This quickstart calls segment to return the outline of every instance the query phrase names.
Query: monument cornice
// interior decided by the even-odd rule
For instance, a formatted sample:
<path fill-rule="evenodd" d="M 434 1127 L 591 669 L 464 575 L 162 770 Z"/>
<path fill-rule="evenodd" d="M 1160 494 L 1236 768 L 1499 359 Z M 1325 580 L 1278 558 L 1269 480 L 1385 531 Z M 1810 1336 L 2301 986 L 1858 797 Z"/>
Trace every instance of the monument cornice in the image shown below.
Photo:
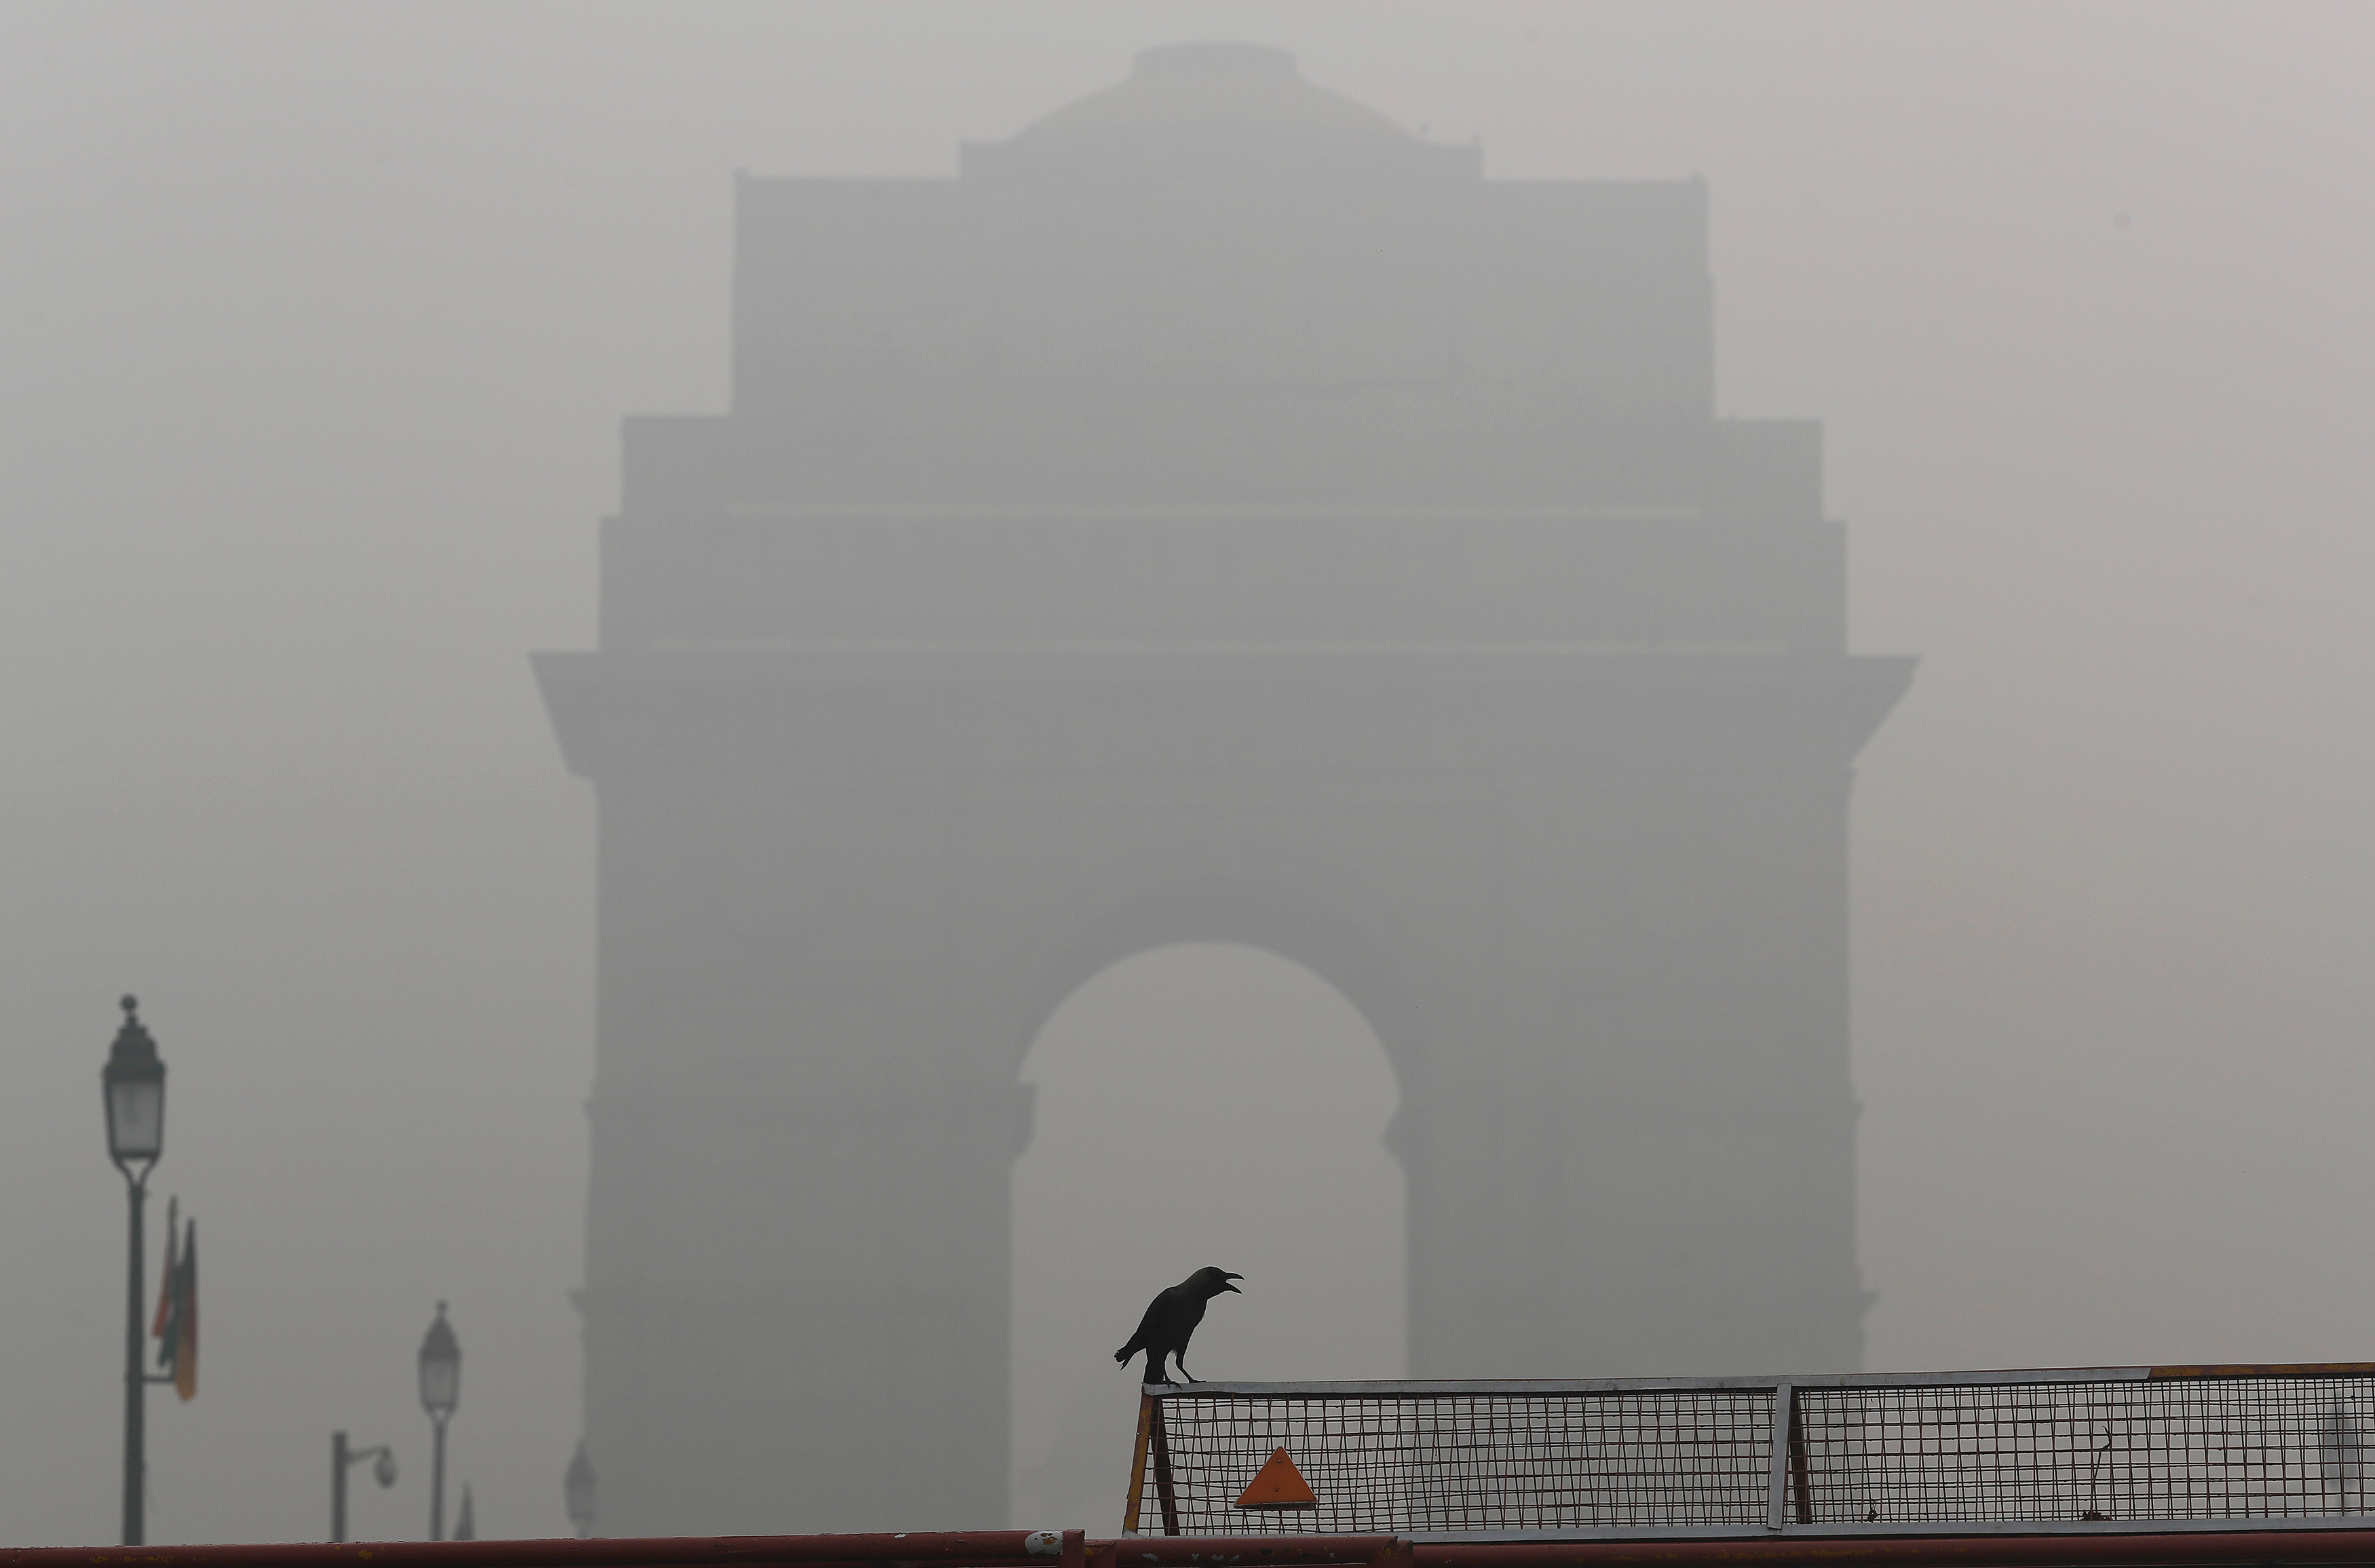
<path fill-rule="evenodd" d="M 595 779 L 703 767 L 777 766 L 800 756 L 835 770 L 863 767 L 870 755 L 899 765 L 994 766 L 1004 757 L 1055 770 L 1098 756 L 1123 769 L 1178 765 L 1198 752 L 1201 766 L 1296 770 L 1412 765 L 1420 757 L 1495 756 L 1500 765 L 1731 771 L 1754 756 L 1758 772 L 1843 769 L 1910 684 L 1912 657 L 1606 647 L 1523 648 L 1451 644 L 1385 647 L 952 643 L 867 647 L 795 644 L 538 654 L 534 662 L 572 771 Z"/>

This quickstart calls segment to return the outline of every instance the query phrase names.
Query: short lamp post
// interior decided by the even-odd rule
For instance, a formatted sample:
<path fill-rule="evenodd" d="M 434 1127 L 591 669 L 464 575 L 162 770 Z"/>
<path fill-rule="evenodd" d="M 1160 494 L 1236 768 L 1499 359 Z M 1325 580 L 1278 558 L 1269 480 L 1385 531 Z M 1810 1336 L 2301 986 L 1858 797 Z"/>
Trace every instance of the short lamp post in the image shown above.
<path fill-rule="evenodd" d="M 418 1357 L 420 1402 L 433 1423 L 431 1540 L 443 1539 L 443 1495 L 446 1425 L 457 1404 L 461 1352 L 446 1316 L 446 1303 L 438 1303 L 437 1316 L 424 1337 Z"/>
<path fill-rule="evenodd" d="M 565 1474 L 564 1482 L 567 1515 L 578 1537 L 582 1539 L 590 1536 L 595 1519 L 597 1480 L 585 1443 L 581 1439 Z"/>
<path fill-rule="evenodd" d="M 390 1447 L 384 1444 L 358 1450 L 349 1446 L 346 1431 L 333 1432 L 332 1542 L 343 1542 L 347 1538 L 347 1473 L 352 1466 L 372 1460 L 373 1479 L 384 1489 L 392 1485 L 397 1478 L 397 1466 Z"/>
<path fill-rule="evenodd" d="M 126 1179 L 129 1230 L 121 1541 L 125 1545 L 144 1544 L 145 1435 L 145 1388 L 148 1380 L 142 1368 L 144 1283 L 144 1209 L 147 1179 L 161 1155 L 164 1112 L 165 1070 L 154 1042 L 137 1017 L 137 998 L 126 994 L 120 1002 L 124 1017 L 102 1071 L 103 1104 L 110 1157 Z"/>

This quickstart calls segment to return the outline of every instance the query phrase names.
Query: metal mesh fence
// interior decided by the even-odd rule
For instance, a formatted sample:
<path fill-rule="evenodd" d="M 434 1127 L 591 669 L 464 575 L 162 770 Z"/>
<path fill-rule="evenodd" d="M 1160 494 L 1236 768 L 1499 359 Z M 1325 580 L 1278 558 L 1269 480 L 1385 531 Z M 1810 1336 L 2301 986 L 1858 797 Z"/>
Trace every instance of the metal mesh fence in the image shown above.
<path fill-rule="evenodd" d="M 1810 1515 L 1817 1521 L 1923 1522 L 2341 1517 L 2368 1513 L 2364 1449 L 2375 1409 L 2375 1381 L 2357 1379 L 2264 1378 L 2022 1385 L 1936 1389 L 1806 1390 L 1799 1399 Z"/>
<path fill-rule="evenodd" d="M 1814 1385 L 1709 1381 L 1589 1385 L 1198 1385 L 1157 1396 L 1146 1425 L 1131 1513 L 1142 1530 L 1186 1534 L 1371 1533 L 1804 1528 L 2153 1521 L 2360 1518 L 2370 1514 L 2367 1453 L 2375 1425 L 2375 1366 L 2342 1373 L 2180 1375 L 2147 1368 L 1922 1379 L 1832 1378 Z M 1296 1509 L 1239 1508 L 1239 1493 L 1281 1447 L 1306 1480 L 1317 1504 Z"/>
<path fill-rule="evenodd" d="M 1454 1395 L 1410 1397 L 1165 1397 L 1160 1402 L 1173 1501 L 1164 1533 L 1400 1533 L 1465 1528 L 1532 1529 L 1575 1525 L 1644 1526 L 1763 1521 L 1774 1400 L 1771 1390 L 1708 1390 L 1652 1397 Z M 1282 1445 L 1319 1501 L 1310 1511 L 1245 1510 L 1234 1503 L 1257 1470 Z M 1163 1454 L 1154 1479 L 1159 1505 Z"/>

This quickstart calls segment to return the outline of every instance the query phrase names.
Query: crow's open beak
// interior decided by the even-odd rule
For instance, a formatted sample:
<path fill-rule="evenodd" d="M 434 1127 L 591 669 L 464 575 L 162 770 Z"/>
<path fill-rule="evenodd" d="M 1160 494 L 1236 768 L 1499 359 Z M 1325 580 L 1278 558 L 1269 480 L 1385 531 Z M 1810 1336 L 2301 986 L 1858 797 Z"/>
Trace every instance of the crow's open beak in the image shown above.
<path fill-rule="evenodd" d="M 1223 1273 L 1223 1281 L 1232 1281 L 1243 1279 L 1242 1275 L 1231 1273 Z M 1223 1290 L 1233 1293 L 1243 1293 L 1237 1291 L 1235 1284 L 1224 1283 Z"/>

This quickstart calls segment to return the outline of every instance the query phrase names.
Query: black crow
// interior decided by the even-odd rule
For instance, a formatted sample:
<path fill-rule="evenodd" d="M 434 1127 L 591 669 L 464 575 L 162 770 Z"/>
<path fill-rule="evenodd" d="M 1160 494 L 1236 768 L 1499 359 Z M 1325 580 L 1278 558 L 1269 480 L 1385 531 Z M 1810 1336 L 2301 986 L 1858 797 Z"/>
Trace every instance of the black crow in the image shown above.
<path fill-rule="evenodd" d="M 1207 1301 L 1225 1291 L 1238 1293 L 1232 1281 L 1244 1278 L 1210 1266 L 1199 1269 L 1179 1284 L 1163 1291 L 1153 1298 L 1131 1340 L 1114 1354 L 1117 1363 L 1127 1363 L 1135 1352 L 1146 1352 L 1144 1383 L 1172 1384 L 1164 1369 L 1165 1359 L 1176 1360 L 1180 1374 L 1196 1383 L 1184 1365 L 1184 1354 L 1192 1333 L 1204 1316 Z"/>

